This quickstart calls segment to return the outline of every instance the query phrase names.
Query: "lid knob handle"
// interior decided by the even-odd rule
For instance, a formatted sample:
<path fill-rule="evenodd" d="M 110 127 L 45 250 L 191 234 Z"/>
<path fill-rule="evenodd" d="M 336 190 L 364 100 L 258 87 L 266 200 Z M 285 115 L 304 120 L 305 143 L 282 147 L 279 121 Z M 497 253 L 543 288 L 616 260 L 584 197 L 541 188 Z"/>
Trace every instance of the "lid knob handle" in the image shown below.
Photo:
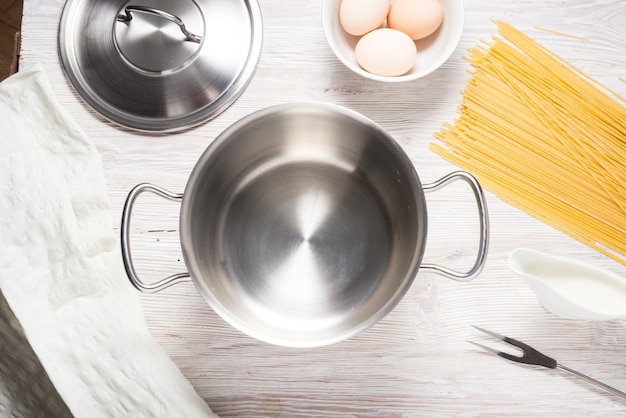
<path fill-rule="evenodd" d="M 162 10 L 150 7 L 133 5 L 125 6 L 124 13 L 117 16 L 117 21 L 127 23 L 133 19 L 131 12 L 135 12 L 147 14 L 163 18 L 172 22 L 178 25 L 185 36 L 187 40 L 198 43 L 202 42 L 202 36 L 194 34 L 187 30 L 183 21 L 177 16 Z"/>

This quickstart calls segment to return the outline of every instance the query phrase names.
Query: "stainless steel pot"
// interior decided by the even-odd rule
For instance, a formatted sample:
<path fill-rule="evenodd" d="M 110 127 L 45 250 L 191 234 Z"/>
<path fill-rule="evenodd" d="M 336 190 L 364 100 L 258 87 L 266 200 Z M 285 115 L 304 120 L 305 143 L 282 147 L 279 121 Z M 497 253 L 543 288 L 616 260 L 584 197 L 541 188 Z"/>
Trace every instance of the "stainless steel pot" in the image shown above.
<path fill-rule="evenodd" d="M 381 319 L 398 303 L 409 288 L 420 268 L 458 280 L 471 280 L 482 270 L 488 248 L 488 222 L 485 198 L 477 181 L 467 172 L 455 172 L 432 184 L 422 185 L 410 160 L 390 135 L 366 117 L 342 107 L 317 102 L 270 107 L 243 118 L 221 133 L 201 156 L 191 174 L 183 194 L 174 194 L 151 184 L 140 184 L 129 193 L 124 210 L 121 229 L 123 259 L 130 281 L 142 292 L 155 292 L 181 281 L 191 279 L 211 307 L 230 324 L 252 337 L 279 345 L 304 347 L 331 344 L 360 333 Z M 479 209 L 480 242 L 474 266 L 467 272 L 459 272 L 440 266 L 422 263 L 427 233 L 427 213 L 424 192 L 435 190 L 455 180 L 463 180 L 471 187 Z M 146 190 L 173 200 L 181 200 L 180 239 L 185 262 L 189 271 L 149 284 L 138 278 L 133 265 L 129 241 L 131 212 L 137 197 Z"/>

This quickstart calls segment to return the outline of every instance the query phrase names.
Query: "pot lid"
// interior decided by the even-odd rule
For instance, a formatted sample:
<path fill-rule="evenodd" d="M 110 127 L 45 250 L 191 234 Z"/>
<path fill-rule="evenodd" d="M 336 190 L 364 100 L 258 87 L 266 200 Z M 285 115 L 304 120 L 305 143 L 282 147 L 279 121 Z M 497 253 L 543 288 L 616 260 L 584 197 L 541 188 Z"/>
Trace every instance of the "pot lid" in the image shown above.
<path fill-rule="evenodd" d="M 260 56 L 262 37 L 262 23 L 259 5 L 255 0 L 69 0 L 64 7 L 59 29 L 59 51 L 65 73 L 76 90 L 88 104 L 105 117 L 126 127 L 137 130 L 167 132 L 188 128 L 214 117 L 233 103 L 250 81 Z"/>

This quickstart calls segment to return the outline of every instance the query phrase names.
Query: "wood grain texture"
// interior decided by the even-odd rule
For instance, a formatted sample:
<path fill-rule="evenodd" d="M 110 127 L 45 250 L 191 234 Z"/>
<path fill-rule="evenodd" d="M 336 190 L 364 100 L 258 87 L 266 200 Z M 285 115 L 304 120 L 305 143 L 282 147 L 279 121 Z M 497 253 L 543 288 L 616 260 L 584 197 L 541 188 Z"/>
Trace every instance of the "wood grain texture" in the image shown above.
<path fill-rule="evenodd" d="M 626 268 L 488 194 L 492 233 L 489 257 L 483 273 L 471 283 L 459 283 L 421 272 L 403 300 L 389 315 L 365 333 L 335 345 L 313 349 L 289 349 L 258 342 L 233 329 L 209 308 L 190 282 L 154 295 L 142 295 L 146 318 L 151 331 L 214 411 L 224 416 L 272 416 L 299 417 L 320 416 L 401 417 L 486 416 L 624 416 L 626 403 L 557 372 L 516 365 L 478 351 L 465 341 L 471 339 L 489 342 L 469 326 L 473 323 L 526 341 L 567 365 L 626 391 L 626 321 L 593 323 L 559 318 L 544 310 L 528 287 L 508 269 L 507 255 L 518 246 L 574 257 L 626 276 Z M 363 113 L 387 129 L 410 156 L 423 182 L 430 182 L 456 168 L 428 150 L 428 144 L 444 121 L 453 121 L 470 66 L 461 58 L 475 43 L 496 33 L 492 18 L 508 21 L 624 96 L 626 85 L 618 78 L 626 76 L 626 1 L 465 1 L 466 24 L 462 41 L 450 60 L 428 77 L 411 83 L 388 85 L 362 79 L 342 66 L 326 43 L 321 26 L 321 0 L 260 0 L 264 23 L 263 51 L 255 76 L 239 100 L 219 117 L 189 132 L 166 136 L 139 135 L 114 126 L 86 107 L 65 79 L 57 56 L 57 26 L 64 3 L 60 0 L 25 0 L 21 68 L 43 63 L 61 103 L 70 111 L 100 150 L 115 217 L 119 216 L 126 194 L 136 184 L 147 180 L 180 193 L 200 153 L 223 129 L 250 112 L 278 103 L 307 100 L 337 103 Z M 425 260 L 463 268 L 472 264 L 477 240 L 475 209 L 467 190 L 456 185 L 428 195 L 429 233 Z M 142 198 L 133 225 L 133 243 L 138 269 L 146 281 L 184 270 L 177 235 L 177 205 L 154 198 Z M 587 42 L 532 29 L 535 25 L 589 38 Z"/>

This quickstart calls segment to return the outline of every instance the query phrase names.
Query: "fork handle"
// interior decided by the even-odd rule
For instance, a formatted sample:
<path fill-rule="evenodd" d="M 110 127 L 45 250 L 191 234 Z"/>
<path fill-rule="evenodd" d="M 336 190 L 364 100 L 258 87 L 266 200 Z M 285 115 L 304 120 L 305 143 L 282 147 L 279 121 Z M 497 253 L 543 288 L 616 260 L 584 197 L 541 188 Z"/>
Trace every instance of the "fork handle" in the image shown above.
<path fill-rule="evenodd" d="M 599 381 L 586 375 L 571 369 L 567 367 L 557 363 L 557 368 L 567 372 L 592 384 L 593 384 L 611 393 L 618 396 L 623 399 L 626 399 L 626 393 L 623 392 L 613 387 Z"/>

